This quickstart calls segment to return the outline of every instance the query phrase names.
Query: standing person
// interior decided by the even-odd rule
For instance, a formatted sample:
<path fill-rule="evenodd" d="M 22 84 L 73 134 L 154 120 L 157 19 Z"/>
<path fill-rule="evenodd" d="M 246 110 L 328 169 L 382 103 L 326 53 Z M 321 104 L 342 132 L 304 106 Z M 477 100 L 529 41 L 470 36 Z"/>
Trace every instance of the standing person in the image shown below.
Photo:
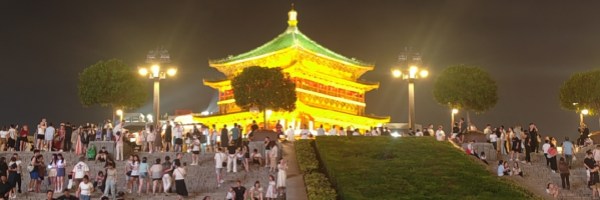
<path fill-rule="evenodd" d="M 265 137 L 264 141 L 264 145 L 265 153 L 264 151 L 265 159 L 265 168 L 268 168 L 270 163 L 269 161 L 270 157 L 269 151 L 271 150 L 272 145 L 269 137 Z"/>
<path fill-rule="evenodd" d="M 228 147 L 229 143 L 229 139 L 227 125 L 223 125 L 223 129 L 222 127 L 220 137 L 221 147 Z"/>
<path fill-rule="evenodd" d="M 239 180 L 236 181 L 236 186 L 232 188 L 235 194 L 235 196 L 234 200 L 245 200 L 247 199 L 247 195 L 246 188 L 241 185 L 241 181 Z"/>
<path fill-rule="evenodd" d="M 78 186 L 79 186 L 81 181 L 83 181 L 84 177 L 88 177 L 89 175 L 89 168 L 87 164 L 85 162 L 85 157 L 81 157 L 80 156 L 79 161 L 73 168 L 72 173 L 74 174 L 73 179 L 73 185 L 77 187 Z"/>
<path fill-rule="evenodd" d="M 511 156 L 510 161 L 512 161 L 514 157 L 516 162 L 519 162 L 519 154 L 522 152 L 522 148 L 521 139 L 515 135 L 518 135 L 512 131 L 512 128 L 509 128 L 509 132 L 511 133 L 511 141 L 512 139 L 511 145 L 512 143 L 511 152 Z M 516 154 L 516 157 L 513 156 Z"/>
<path fill-rule="evenodd" d="M 564 157 L 561 157 L 558 165 L 558 169 L 560 174 L 562 184 L 562 188 L 565 189 L 570 190 L 570 186 L 569 175 L 570 175 L 569 166 Z"/>
<path fill-rule="evenodd" d="M 323 136 L 325 135 L 325 131 L 322 124 L 321 124 L 317 130 L 317 136 Z"/>
<path fill-rule="evenodd" d="M 277 174 L 277 184 L 278 192 L 280 196 L 284 194 L 285 194 L 286 184 L 287 175 L 287 171 L 288 167 L 287 162 L 285 159 L 282 159 L 279 164 L 278 167 L 279 170 Z"/>
<path fill-rule="evenodd" d="M 145 157 L 143 157 L 141 162 L 139 166 L 139 183 L 138 194 L 142 194 L 142 190 L 144 185 L 144 181 L 146 181 L 146 192 L 149 193 L 149 191 L 150 181 L 146 179 L 150 176 L 148 176 L 149 166 L 147 162 L 147 158 Z"/>
<path fill-rule="evenodd" d="M 590 181 L 589 185 L 591 186 L 592 190 L 592 199 L 596 199 L 596 196 L 600 196 L 600 175 L 599 177 L 600 166 L 598 165 L 594 165 L 593 168 L 590 169 Z"/>
<path fill-rule="evenodd" d="M 65 182 L 64 178 L 66 174 L 66 171 L 67 163 L 64 158 L 62 154 L 58 153 L 60 154 L 57 154 L 56 168 L 57 170 L 57 180 L 56 185 L 57 191 L 55 192 L 62 192 L 62 191 L 64 188 L 64 182 Z"/>
<path fill-rule="evenodd" d="M 557 157 L 556 157 L 558 153 L 556 148 L 553 144 L 549 144 L 552 146 L 548 149 L 548 153 L 547 157 L 549 158 L 550 164 L 550 168 L 551 168 L 553 173 L 556 173 L 557 169 L 558 171 L 557 161 Z"/>
<path fill-rule="evenodd" d="M 229 173 L 232 171 L 235 173 L 237 173 L 237 169 L 236 154 L 237 149 L 234 145 L 233 141 L 232 140 L 227 148 L 228 153 L 227 160 L 227 173 Z"/>
<path fill-rule="evenodd" d="M 169 120 L 165 123 L 167 124 L 165 130 L 165 136 L 164 140 L 165 146 L 164 144 L 165 150 L 165 152 L 169 152 L 171 150 L 172 136 L 173 128 Z"/>
<path fill-rule="evenodd" d="M 132 193 L 135 191 L 136 182 L 138 182 L 138 178 L 140 175 L 139 173 L 140 161 L 139 157 L 137 155 L 133 155 L 133 159 L 130 165 L 131 173 L 130 179 L 128 185 L 129 191 L 127 192 Z M 140 193 L 139 189 L 138 192 L 139 193 Z"/>
<path fill-rule="evenodd" d="M 115 154 L 115 160 L 118 161 L 125 159 L 123 157 L 123 137 L 121 133 L 122 132 L 117 132 L 115 136 L 116 143 Z"/>
<path fill-rule="evenodd" d="M 48 176 L 50 183 L 50 185 L 54 187 L 53 190 L 53 191 L 58 192 L 57 181 L 56 182 L 57 172 L 57 166 L 58 158 L 57 154 L 52 154 L 52 157 L 48 166 Z"/>
<path fill-rule="evenodd" d="M 214 152 L 218 152 L 216 151 L 218 146 L 217 145 L 218 132 L 215 124 L 212 124 L 212 128 L 210 130 L 210 142 L 211 150 Z"/>
<path fill-rule="evenodd" d="M 215 168 L 217 183 L 218 185 L 216 186 L 220 187 L 222 182 L 224 182 L 222 174 L 223 170 L 224 164 L 227 158 L 227 154 L 226 156 L 224 152 L 223 153 L 221 147 L 218 147 L 215 154 L 214 158 L 215 162 Z"/>
<path fill-rule="evenodd" d="M 183 138 L 183 134 L 184 130 L 180 123 L 178 123 L 175 126 L 174 130 L 173 128 L 173 135 L 175 142 L 174 148 L 173 148 L 175 152 L 182 152 Z"/>
<path fill-rule="evenodd" d="M 159 158 L 157 158 L 154 165 L 153 164 L 149 171 L 150 172 L 150 176 L 152 179 L 153 184 L 152 189 L 152 194 L 155 195 L 157 190 L 157 184 L 159 194 L 162 187 L 161 181 L 163 176 L 163 167 L 161 164 L 161 159 Z"/>
<path fill-rule="evenodd" d="M 239 147 L 241 143 L 237 143 L 242 141 L 239 139 L 241 138 L 240 129 L 238 127 L 237 123 L 234 123 L 234 125 L 232 129 L 231 130 L 231 137 L 233 141 L 233 143 L 235 147 Z"/>
<path fill-rule="evenodd" d="M 105 187 L 103 192 L 103 196 L 108 197 L 110 192 L 111 197 L 113 200 L 116 196 L 116 187 L 117 175 L 117 171 L 114 164 L 112 163 L 111 163 L 107 165 L 106 172 L 106 182 Z"/>
<path fill-rule="evenodd" d="M 20 151 L 25 151 L 27 146 L 26 144 L 28 143 L 28 138 L 27 138 L 29 134 L 29 130 L 27 125 L 24 125 L 21 129 L 20 134 L 19 132 L 20 138 L 20 146 L 19 144 Z"/>
<path fill-rule="evenodd" d="M 79 200 L 89 200 L 91 199 L 91 195 L 94 191 L 94 187 L 93 185 L 89 180 L 89 179 L 88 175 L 85 175 L 82 180 L 82 181 L 78 186 L 78 187 L 76 195 L 77 196 L 81 199 Z"/>
<path fill-rule="evenodd" d="M 493 146 L 496 151 L 499 152 L 498 145 L 498 134 L 497 136 L 498 129 L 495 129 L 489 136 L 490 142 Z"/>
<path fill-rule="evenodd" d="M 34 154 L 30 160 L 30 162 L 28 166 L 27 167 L 28 172 L 29 170 L 30 176 L 30 180 L 28 186 L 28 190 L 26 191 L 30 192 L 34 191 L 34 188 L 36 188 L 37 179 L 39 179 L 39 174 L 37 170 L 37 163 L 38 165 L 37 158 L 38 154 L 39 156 L 40 150 L 36 149 L 34 151 Z"/>
<path fill-rule="evenodd" d="M 15 163 L 17 167 L 16 172 L 17 172 L 16 181 L 15 179 L 16 184 L 15 186 L 18 193 L 21 193 L 22 175 L 22 162 L 18 154 L 16 153 L 11 156 L 15 158 Z"/>
<path fill-rule="evenodd" d="M 278 145 L 274 142 L 271 142 L 271 149 L 269 152 L 269 160 L 271 164 L 270 167 L 270 172 L 276 172 L 278 160 L 277 160 L 279 153 Z"/>
<path fill-rule="evenodd" d="M 200 144 L 201 146 L 200 140 L 199 140 L 197 135 L 193 135 L 192 146 L 192 161 L 191 165 L 198 165 L 198 157 L 200 153 Z"/>
<path fill-rule="evenodd" d="M 163 175 L 162 180 L 163 186 L 163 190 L 165 194 L 170 191 L 171 185 L 171 177 L 172 169 L 172 164 L 170 161 L 170 157 L 168 156 L 165 157 L 165 162 L 162 164 L 163 168 Z"/>
<path fill-rule="evenodd" d="M 160 126 L 156 126 L 158 127 L 155 127 L 154 132 L 155 142 L 154 143 L 154 152 L 161 152 L 162 150 L 163 141 L 161 133 L 162 133 Z"/>
<path fill-rule="evenodd" d="M 154 147 L 155 142 L 156 138 L 156 131 L 154 127 L 154 125 L 150 125 L 148 130 L 147 135 L 146 141 L 148 146 L 149 152 L 151 154 L 153 153 L 155 148 Z"/>
<path fill-rule="evenodd" d="M 10 162 L 8 164 L 8 183 L 10 184 L 11 190 L 11 194 L 13 194 L 9 197 L 13 199 L 16 198 L 17 189 L 17 181 L 20 181 L 20 174 L 18 174 L 20 167 L 17 163 L 17 160 L 15 156 L 13 156 L 10 158 Z"/>
<path fill-rule="evenodd" d="M 176 167 L 173 172 L 175 183 L 176 192 L 178 195 L 178 199 L 183 199 L 183 198 L 188 196 L 188 193 L 187 188 L 185 182 L 186 171 L 185 168 L 181 167 L 181 164 L 179 160 L 176 160 L 175 163 L 174 163 Z"/>
<path fill-rule="evenodd" d="M 562 154 L 565 159 L 566 157 L 566 163 L 568 164 L 569 168 L 571 167 L 572 163 L 574 148 L 573 144 L 570 140 L 569 137 L 565 137 L 565 141 L 563 142 L 562 149 Z"/>
<path fill-rule="evenodd" d="M 437 141 L 444 141 L 446 136 L 444 131 L 443 130 L 443 126 L 440 125 L 439 127 L 438 125 L 438 129 L 435 134 Z"/>
<path fill-rule="evenodd" d="M 15 146 L 17 139 L 17 132 L 14 124 L 12 124 L 8 127 L 10 127 L 8 131 L 8 151 L 15 151 Z"/>
<path fill-rule="evenodd" d="M 278 195 L 277 194 L 276 182 L 274 177 L 273 175 L 269 175 L 269 179 L 268 186 L 265 196 L 266 199 L 269 200 L 274 200 L 276 199 Z"/>
<path fill-rule="evenodd" d="M 75 155 L 80 155 L 81 153 L 80 149 L 78 148 L 81 148 L 80 135 L 81 130 L 81 126 L 78 126 L 73 132 L 71 138 L 71 142 L 74 146 L 74 149 L 71 151 L 73 151 L 77 154 Z"/>
<path fill-rule="evenodd" d="M 529 126 L 529 131 L 531 138 L 531 139 L 532 152 L 538 153 L 538 148 L 539 144 L 538 139 L 539 135 L 538 133 L 538 129 L 534 123 L 530 123 Z"/>
<path fill-rule="evenodd" d="M 52 146 L 54 138 L 54 135 L 56 131 L 52 123 L 49 123 L 48 126 L 45 131 L 45 144 L 47 151 L 52 151 Z"/>
<path fill-rule="evenodd" d="M 550 149 L 551 145 L 549 141 L 550 140 L 545 140 L 545 142 L 543 146 L 542 147 L 542 151 L 543 149 L 544 156 L 546 159 L 546 165 L 549 166 L 550 166 L 550 162 L 551 162 L 549 158 L 551 158 L 548 155 L 548 150 Z M 534 148 L 533 146 L 532 144 L 532 148 Z M 535 138 L 534 139 L 535 141 Z"/>
<path fill-rule="evenodd" d="M 288 126 L 290 127 L 286 130 L 287 139 L 288 141 L 293 142 L 295 139 L 295 131 L 292 126 Z"/>
<path fill-rule="evenodd" d="M 329 136 L 333 136 L 337 135 L 336 125 L 332 125 L 332 126 L 329 130 L 328 134 Z"/>
<path fill-rule="evenodd" d="M 42 118 L 42 120 L 37 126 L 37 136 L 36 149 L 40 149 L 41 150 L 43 146 L 43 142 L 45 138 L 46 118 Z"/>

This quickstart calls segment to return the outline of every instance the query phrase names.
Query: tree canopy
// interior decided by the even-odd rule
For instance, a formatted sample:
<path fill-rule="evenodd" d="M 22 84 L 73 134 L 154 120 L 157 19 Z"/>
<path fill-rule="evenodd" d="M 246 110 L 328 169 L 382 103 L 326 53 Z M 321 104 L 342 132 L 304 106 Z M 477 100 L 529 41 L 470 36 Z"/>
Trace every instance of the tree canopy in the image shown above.
<path fill-rule="evenodd" d="M 591 71 L 575 73 L 567 80 L 563 84 L 560 88 L 559 94 L 560 104 L 562 108 L 569 110 L 575 111 L 579 111 L 579 109 L 586 109 L 590 110 L 590 113 L 593 114 L 600 112 L 600 70 L 593 70 Z"/>
<path fill-rule="evenodd" d="M 132 67 L 127 66 L 122 60 L 112 59 L 107 61 L 100 61 L 95 64 L 88 67 L 79 74 L 78 95 L 83 106 L 88 106 L 99 105 L 104 107 L 108 107 L 130 109 L 137 108 L 143 105 L 148 95 L 148 91 L 143 86 L 143 81 Z"/>
<path fill-rule="evenodd" d="M 295 110 L 296 95 L 295 88 L 295 83 L 288 77 L 283 74 L 280 68 L 270 68 L 254 66 L 246 68 L 232 80 L 232 86 L 236 105 L 244 109 L 255 107 L 262 111 L 269 109 L 276 111 L 280 110 L 289 111 Z"/>
<path fill-rule="evenodd" d="M 478 113 L 484 112 L 494 107 L 498 100 L 497 89 L 496 83 L 487 72 L 478 67 L 460 65 L 448 67 L 444 70 L 437 79 L 435 83 L 433 92 L 436 100 L 440 104 L 449 106 L 452 108 L 457 108 Z"/>

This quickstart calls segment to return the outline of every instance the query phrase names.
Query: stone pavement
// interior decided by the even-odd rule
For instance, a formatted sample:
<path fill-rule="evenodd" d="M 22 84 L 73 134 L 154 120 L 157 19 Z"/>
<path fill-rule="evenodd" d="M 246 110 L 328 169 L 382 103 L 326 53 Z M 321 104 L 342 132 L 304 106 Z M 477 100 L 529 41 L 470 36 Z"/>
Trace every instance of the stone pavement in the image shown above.
<path fill-rule="evenodd" d="M 234 185 L 237 180 L 241 180 L 243 186 L 249 189 L 255 181 L 259 180 L 265 191 L 268 185 L 268 175 L 274 175 L 276 178 L 277 173 L 269 173 L 267 168 L 251 164 L 250 172 L 245 172 L 240 167 L 237 173 L 226 173 L 225 177 L 225 181 L 220 188 L 217 185 L 213 157 L 214 153 L 207 153 L 204 155 L 200 155 L 200 163 L 196 166 L 187 166 L 186 186 L 191 196 L 187 199 L 200 199 L 206 196 L 210 196 L 214 199 L 224 199 L 227 191 L 229 187 Z M 307 199 L 306 190 L 302 176 L 299 171 L 296 159 L 296 155 L 292 144 L 283 144 L 283 156 L 288 162 L 289 166 L 287 183 L 287 199 L 300 200 Z M 176 199 L 176 194 L 171 194 L 167 196 L 163 194 L 157 195 L 143 194 L 140 196 L 136 194 L 127 194 L 127 199 L 138 199 L 142 198 L 155 200 L 164 199 Z M 117 161 L 117 167 L 118 173 L 124 176 L 118 176 L 117 191 L 126 191 L 125 186 L 125 161 Z M 166 155 L 170 156 L 172 161 L 175 157 L 175 153 L 170 152 L 168 153 L 161 152 L 159 153 L 139 153 L 139 158 L 147 157 L 149 163 L 154 163 L 155 158 L 160 158 L 163 162 Z M 103 170 L 104 163 L 96 163 L 93 161 L 86 161 L 90 168 L 90 175 L 94 178 L 99 170 Z M 34 200 L 46 198 L 44 193 L 24 193 L 18 195 L 18 199 L 29 199 Z M 67 172 L 69 172 L 76 163 L 79 157 L 71 153 L 63 153 L 68 164 Z M 23 162 L 23 166 L 26 166 L 33 154 L 32 152 L 18 152 Z M 30 178 L 24 167 L 23 172 L 23 181 L 22 190 L 27 192 L 27 186 Z M 191 154 L 184 154 L 183 162 L 191 163 Z M 44 152 L 43 154 L 46 161 L 50 159 L 52 153 Z M 48 186 L 45 180 L 41 187 L 40 191 L 46 191 Z M 101 197 L 101 193 L 97 190 L 92 196 L 93 199 Z M 0 153 L 0 156 L 10 157 L 13 153 L 7 152 L 5 153 Z M 55 194 L 55 197 L 60 195 Z"/>
<path fill-rule="evenodd" d="M 516 176 L 504 177 L 512 180 L 516 183 L 526 188 L 537 195 L 546 199 L 554 199 L 545 192 L 547 183 L 553 183 L 561 187 L 561 179 L 559 173 L 553 173 L 550 168 L 546 166 L 546 162 L 543 153 L 532 153 L 532 164 L 518 163 L 524 173 L 524 177 Z M 561 189 L 559 199 L 578 200 L 591 199 L 591 191 L 587 186 L 587 178 L 586 171 L 583 165 L 584 154 L 585 150 L 581 150 L 576 154 L 577 160 L 573 162 L 572 168 L 570 171 L 570 176 L 571 190 L 565 190 Z M 492 173 L 497 174 L 497 169 L 498 161 L 490 161 L 488 168 Z M 512 168 L 514 160 L 511 163 L 509 155 L 501 155 L 501 158 L 508 161 Z M 519 159 L 524 160 L 524 156 L 522 153 Z M 557 160 L 561 157 L 559 154 Z"/>

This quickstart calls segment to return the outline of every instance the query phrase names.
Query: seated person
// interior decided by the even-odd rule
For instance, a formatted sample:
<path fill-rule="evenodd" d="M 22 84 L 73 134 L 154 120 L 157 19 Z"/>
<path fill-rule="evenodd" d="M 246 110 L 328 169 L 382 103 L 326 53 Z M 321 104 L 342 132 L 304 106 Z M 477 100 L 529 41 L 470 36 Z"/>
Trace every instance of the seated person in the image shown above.
<path fill-rule="evenodd" d="M 100 191 L 104 191 L 104 185 L 103 185 L 105 177 L 103 171 L 99 171 L 97 175 L 95 181 L 94 179 L 93 185 L 94 187 L 99 189 Z"/>
<path fill-rule="evenodd" d="M 547 185 L 546 192 L 555 198 L 557 198 L 559 195 L 559 191 L 558 186 L 552 183 L 548 183 Z"/>
<path fill-rule="evenodd" d="M 105 162 L 108 156 L 108 152 L 104 146 L 103 146 L 96 156 L 95 160 L 97 161 L 104 162 Z"/>
<path fill-rule="evenodd" d="M 258 153 L 257 149 L 253 149 L 253 153 L 250 156 L 251 160 L 252 158 L 252 163 L 259 164 L 259 166 L 262 166 L 262 155 L 259 153 Z"/>
<path fill-rule="evenodd" d="M 5 199 L 9 199 L 10 192 L 12 188 L 11 184 L 9 183 L 8 182 L 6 175 L 7 174 L 2 174 L 0 177 L 0 198 Z"/>
<path fill-rule="evenodd" d="M 66 188 L 63 192 L 63 195 L 60 196 L 55 199 L 58 200 L 78 200 L 78 198 L 73 195 L 71 195 L 69 190 L 67 189 Z"/>

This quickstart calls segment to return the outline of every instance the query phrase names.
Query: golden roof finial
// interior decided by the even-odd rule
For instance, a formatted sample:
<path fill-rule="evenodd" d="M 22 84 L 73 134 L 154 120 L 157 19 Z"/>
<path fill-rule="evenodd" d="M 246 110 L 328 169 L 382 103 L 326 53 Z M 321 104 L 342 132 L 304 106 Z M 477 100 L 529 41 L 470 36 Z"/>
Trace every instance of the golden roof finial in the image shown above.
<path fill-rule="evenodd" d="M 297 25 L 298 22 L 297 17 L 297 13 L 294 8 L 294 3 L 291 4 L 291 9 L 288 13 L 288 25 L 292 27 L 298 26 Z"/>

